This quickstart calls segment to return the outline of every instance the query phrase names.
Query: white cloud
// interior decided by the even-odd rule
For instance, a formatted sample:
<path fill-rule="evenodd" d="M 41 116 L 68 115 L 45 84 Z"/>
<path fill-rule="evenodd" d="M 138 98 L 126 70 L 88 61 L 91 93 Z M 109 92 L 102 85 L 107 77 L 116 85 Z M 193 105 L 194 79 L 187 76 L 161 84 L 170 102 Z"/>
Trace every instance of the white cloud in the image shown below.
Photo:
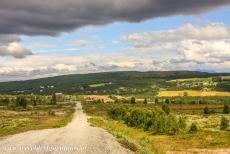
<path fill-rule="evenodd" d="M 12 42 L 12 43 L 0 45 L 0 56 L 12 56 L 16 58 L 23 58 L 28 55 L 32 55 L 31 51 L 24 47 L 18 43 L 16 42 Z"/>
<path fill-rule="evenodd" d="M 91 43 L 87 40 L 74 40 L 70 42 L 70 45 L 73 45 L 83 47 L 87 46 Z"/>
<path fill-rule="evenodd" d="M 30 44 L 29 47 L 32 48 L 55 48 L 56 46 L 56 45 L 46 42 L 34 42 Z"/>
<path fill-rule="evenodd" d="M 191 24 L 186 24 L 183 26 L 176 29 L 167 30 L 163 31 L 145 32 L 141 33 L 135 33 L 123 36 L 122 40 L 130 43 L 133 47 L 133 51 L 145 51 L 143 52 L 149 51 L 148 54 L 158 54 L 162 54 L 166 57 L 168 56 L 175 60 L 185 63 L 185 62 L 206 63 L 223 63 L 230 60 L 230 28 L 223 24 L 219 23 L 211 23 L 201 26 L 195 26 Z"/>
<path fill-rule="evenodd" d="M 4 58 L 0 59 L 0 81 L 25 79 L 49 76 L 57 75 L 95 72 L 112 71 L 135 70 L 143 71 L 162 70 L 210 70 L 220 72 L 229 72 L 230 68 L 230 34 L 229 29 L 226 25 L 220 24 L 209 24 L 201 26 L 194 26 L 191 24 L 187 24 L 176 29 L 161 31 L 138 33 L 130 34 L 122 37 L 121 41 L 131 44 L 131 47 L 118 52 L 112 52 L 105 54 L 95 54 L 80 56 L 75 56 L 69 55 L 64 56 L 58 55 L 34 55 L 26 57 L 23 59 L 13 59 L 9 60 Z M 17 45 L 11 45 L 13 50 Z M 83 41 L 79 44 L 84 44 Z"/>
<path fill-rule="evenodd" d="M 77 70 L 77 66 L 75 65 L 70 65 L 62 64 L 58 64 L 53 67 L 53 68 L 57 70 L 57 71 L 61 71 L 66 72 L 64 71 L 71 72 L 76 71 Z"/>

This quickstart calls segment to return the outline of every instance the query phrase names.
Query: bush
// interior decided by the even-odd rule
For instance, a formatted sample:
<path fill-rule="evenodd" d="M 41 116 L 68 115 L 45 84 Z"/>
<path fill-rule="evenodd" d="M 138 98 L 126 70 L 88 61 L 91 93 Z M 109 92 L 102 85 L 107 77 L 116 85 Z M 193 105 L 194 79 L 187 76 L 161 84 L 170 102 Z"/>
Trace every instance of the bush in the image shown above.
<path fill-rule="evenodd" d="M 209 108 L 206 106 L 203 110 L 204 114 L 209 114 L 210 112 L 209 113 Z"/>
<path fill-rule="evenodd" d="M 111 110 L 108 112 L 109 117 L 113 118 L 111 119 L 116 119 L 116 120 L 120 119 L 124 119 L 123 118 L 125 114 L 125 110 L 122 108 L 115 108 Z"/>
<path fill-rule="evenodd" d="M 227 118 L 226 117 L 222 117 L 221 120 L 220 125 L 220 129 L 222 130 L 226 130 L 224 129 L 228 128 L 229 124 L 229 122 Z"/>
<path fill-rule="evenodd" d="M 170 108 L 168 104 L 163 104 L 162 106 L 162 110 L 167 114 L 171 113 L 170 112 Z"/>
<path fill-rule="evenodd" d="M 169 104 L 170 102 L 171 101 L 167 98 L 165 101 L 166 104 Z"/>
<path fill-rule="evenodd" d="M 147 104 L 147 98 L 145 98 L 143 102 L 143 104 Z"/>
<path fill-rule="evenodd" d="M 145 109 L 145 110 L 138 108 L 126 108 L 122 107 L 118 108 L 114 108 L 108 112 L 111 119 L 123 120 L 127 125 L 133 127 L 142 128 L 146 131 L 150 131 L 155 134 L 165 134 L 172 135 L 177 133 L 182 129 L 184 129 L 185 121 L 181 122 L 181 120 L 178 120 L 175 116 L 171 115 L 167 115 L 167 114 L 159 110 L 153 110 L 155 111 Z M 182 123 L 184 124 L 180 124 L 180 122 Z"/>
<path fill-rule="evenodd" d="M 131 104 L 135 104 L 136 102 L 135 97 L 131 97 Z"/>
<path fill-rule="evenodd" d="M 20 106 L 25 108 L 27 105 L 27 100 L 25 96 L 17 96 L 16 101 L 16 106 Z"/>
<path fill-rule="evenodd" d="M 226 104 L 225 103 L 223 110 L 224 115 L 225 114 L 229 114 L 230 113 L 229 106 Z"/>
<path fill-rule="evenodd" d="M 198 129 L 197 125 L 195 124 L 197 123 L 192 123 L 189 130 L 189 133 L 197 133 Z"/>
<path fill-rule="evenodd" d="M 155 104 L 158 104 L 159 102 L 158 98 L 155 98 Z"/>

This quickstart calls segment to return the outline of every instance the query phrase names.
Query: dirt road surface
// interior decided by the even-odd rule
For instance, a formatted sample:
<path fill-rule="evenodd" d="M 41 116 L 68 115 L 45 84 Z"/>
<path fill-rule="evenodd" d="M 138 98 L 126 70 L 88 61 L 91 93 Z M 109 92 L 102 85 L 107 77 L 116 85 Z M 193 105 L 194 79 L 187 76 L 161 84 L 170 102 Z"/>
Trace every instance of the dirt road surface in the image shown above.
<path fill-rule="evenodd" d="M 87 122 L 87 116 L 83 112 L 82 107 L 80 102 L 77 102 L 76 107 L 76 111 L 73 119 L 71 123 L 69 123 L 66 127 L 54 129 L 48 129 L 35 131 L 31 131 L 10 136 L 4 138 L 0 138 L 0 153 L 3 154 L 34 154 L 32 153 L 56 154 L 60 153 L 65 154 L 128 154 L 133 153 L 127 149 L 126 149 L 119 144 L 113 136 L 104 130 L 100 128 L 91 127 Z"/>

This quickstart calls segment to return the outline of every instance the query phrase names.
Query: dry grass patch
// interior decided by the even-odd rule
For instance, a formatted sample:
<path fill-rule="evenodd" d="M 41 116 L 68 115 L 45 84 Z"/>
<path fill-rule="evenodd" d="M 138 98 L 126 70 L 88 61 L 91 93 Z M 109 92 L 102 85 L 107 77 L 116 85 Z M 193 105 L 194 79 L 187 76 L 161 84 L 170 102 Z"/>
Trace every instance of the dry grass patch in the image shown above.
<path fill-rule="evenodd" d="M 230 96 L 230 92 L 226 92 L 212 91 L 197 91 L 189 90 L 187 91 L 160 91 L 159 93 L 159 97 L 178 97 L 185 96 L 185 94 L 188 96 L 196 97 L 213 96 Z"/>

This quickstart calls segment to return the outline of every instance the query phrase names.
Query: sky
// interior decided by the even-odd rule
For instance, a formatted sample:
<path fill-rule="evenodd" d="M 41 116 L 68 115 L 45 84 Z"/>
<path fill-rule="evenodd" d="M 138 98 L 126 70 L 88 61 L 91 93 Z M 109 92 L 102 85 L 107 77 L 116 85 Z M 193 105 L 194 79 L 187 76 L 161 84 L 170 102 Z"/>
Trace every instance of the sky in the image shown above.
<path fill-rule="evenodd" d="M 157 71 L 180 70 L 202 71 L 213 72 L 230 72 L 230 0 L 189 0 L 191 1 L 177 0 L 96 0 L 92 1 L 88 0 L 49 0 L 45 1 L 39 0 L 0 0 L 0 82 L 18 80 L 23 80 L 60 75 L 115 71 Z"/>

